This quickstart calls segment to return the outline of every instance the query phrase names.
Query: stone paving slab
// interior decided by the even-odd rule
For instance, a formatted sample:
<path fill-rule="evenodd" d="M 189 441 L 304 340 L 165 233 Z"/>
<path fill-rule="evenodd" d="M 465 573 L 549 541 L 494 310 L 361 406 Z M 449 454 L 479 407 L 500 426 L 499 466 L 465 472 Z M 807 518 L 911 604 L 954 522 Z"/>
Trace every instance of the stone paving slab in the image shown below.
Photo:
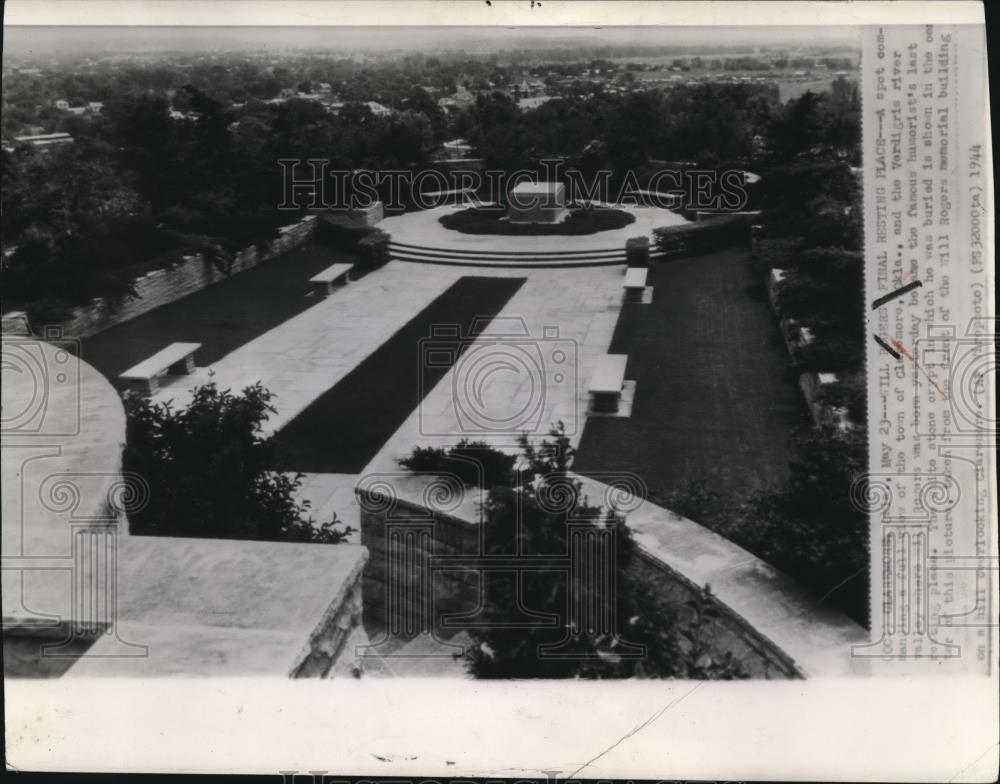
<path fill-rule="evenodd" d="M 176 407 L 190 403 L 190 388 L 211 379 L 221 387 L 238 391 L 258 381 L 278 396 L 274 402 L 278 412 L 265 423 L 264 431 L 268 434 L 275 432 L 346 375 L 463 274 L 460 269 L 392 262 L 381 269 L 349 284 L 321 302 L 227 355 L 207 368 L 198 368 L 194 375 L 172 379 L 153 399 L 159 402 L 173 399 Z"/>
<path fill-rule="evenodd" d="M 507 236 L 466 234 L 446 228 L 439 222 L 440 217 L 462 208 L 449 205 L 427 210 L 410 212 L 385 218 L 376 226 L 392 235 L 392 241 L 430 248 L 492 252 L 523 252 L 588 251 L 614 249 L 623 249 L 628 238 L 646 235 L 652 239 L 653 228 L 690 223 L 684 217 L 668 209 L 623 205 L 615 208 L 634 214 L 636 220 L 624 228 L 577 236 Z"/>
<path fill-rule="evenodd" d="M 608 352 L 622 298 L 623 267 L 590 267 L 575 269 L 570 276 L 564 269 L 490 270 L 491 275 L 528 277 L 527 282 L 500 313 L 498 318 L 520 320 L 528 332 L 527 337 L 493 341 L 481 337 L 433 389 L 367 467 L 366 471 L 399 471 L 395 459 L 409 453 L 415 445 L 451 445 L 464 436 L 503 447 L 513 447 L 520 432 L 526 430 L 535 438 L 544 436 L 551 425 L 562 419 L 573 444 L 579 443 L 588 403 L 587 383 L 599 357 Z M 488 369 L 491 360 L 513 354 L 513 362 L 496 372 L 479 375 L 461 363 L 475 361 L 477 368 Z M 463 386 L 463 380 L 482 379 L 482 386 Z M 532 379 L 543 392 L 531 400 Z M 566 362 L 557 365 L 556 349 L 566 354 Z M 514 352 L 504 351 L 505 344 L 515 346 Z M 485 346 L 477 353 L 475 346 Z"/>
<path fill-rule="evenodd" d="M 354 490 L 359 477 L 353 474 L 303 473 L 302 482 L 295 495 L 296 501 L 301 502 L 306 500 L 310 502 L 309 513 L 318 524 L 330 521 L 335 513 L 339 522 L 337 527 L 350 526 L 356 530 L 345 542 L 352 544 L 360 544 L 360 510 Z"/>

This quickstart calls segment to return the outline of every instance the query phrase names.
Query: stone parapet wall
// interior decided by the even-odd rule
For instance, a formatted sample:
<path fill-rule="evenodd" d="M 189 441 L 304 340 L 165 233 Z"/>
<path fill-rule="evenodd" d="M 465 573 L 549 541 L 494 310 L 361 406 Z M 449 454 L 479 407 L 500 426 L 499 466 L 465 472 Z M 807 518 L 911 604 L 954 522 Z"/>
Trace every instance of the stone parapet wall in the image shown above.
<path fill-rule="evenodd" d="M 136 279 L 133 284 L 136 295 L 114 305 L 101 298 L 94 299 L 89 305 L 75 308 L 71 316 L 58 325 L 32 325 L 36 332 L 47 326 L 57 326 L 65 337 L 81 339 L 127 321 L 254 267 L 258 264 L 301 246 L 312 239 L 315 221 L 313 216 L 308 216 L 301 221 L 279 229 L 279 236 L 258 246 L 250 246 L 236 253 L 229 265 L 222 261 L 213 262 L 200 253 L 184 256 L 176 264 L 149 272 Z"/>
<path fill-rule="evenodd" d="M 629 567 L 638 581 L 652 588 L 664 620 L 676 614 L 682 619 L 691 611 L 685 604 L 699 597 L 707 584 L 718 602 L 719 617 L 711 628 L 710 646 L 716 654 L 732 653 L 753 677 L 786 679 L 818 674 L 839 674 L 850 668 L 850 645 L 867 640 L 865 631 L 845 617 L 818 606 L 796 583 L 734 544 L 692 522 L 679 517 L 646 501 L 626 519 L 637 544 L 637 556 Z M 390 636 L 432 631 L 448 636 L 461 627 L 441 625 L 446 615 L 474 612 L 480 600 L 481 576 L 475 560 L 480 551 L 480 528 L 474 503 L 443 513 L 429 509 L 411 476 L 390 492 L 374 495 L 359 492 L 362 543 L 372 554 L 365 571 L 363 589 L 365 626 L 370 630 L 387 630 Z M 464 562 L 443 568 L 441 556 L 467 556 Z M 598 483 L 584 479 L 584 491 L 590 496 Z M 708 563 L 718 563 L 718 569 L 704 570 Z"/>
<path fill-rule="evenodd" d="M 328 677 L 334 674 L 334 667 L 343 654 L 348 660 L 354 656 L 354 651 L 345 650 L 345 644 L 353 632 L 362 623 L 363 600 L 362 579 L 363 569 L 363 560 L 354 573 L 344 578 L 343 589 L 332 601 L 327 614 L 310 639 L 308 647 L 301 659 L 290 674 L 293 678 Z"/>

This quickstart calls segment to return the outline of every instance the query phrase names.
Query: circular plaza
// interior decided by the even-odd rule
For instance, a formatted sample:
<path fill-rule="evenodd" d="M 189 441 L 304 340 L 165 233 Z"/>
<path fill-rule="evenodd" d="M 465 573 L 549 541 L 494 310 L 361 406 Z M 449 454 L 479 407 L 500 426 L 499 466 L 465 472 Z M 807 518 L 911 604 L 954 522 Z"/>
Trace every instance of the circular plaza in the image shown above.
<path fill-rule="evenodd" d="M 514 267 L 529 266 L 599 266 L 625 263 L 625 243 L 631 238 L 647 236 L 652 244 L 654 229 L 682 225 L 689 222 L 674 210 L 653 206 L 615 205 L 616 210 L 626 213 L 634 219 L 623 227 L 579 235 L 555 235 L 470 234 L 447 228 L 440 220 L 468 207 L 464 205 L 447 205 L 385 218 L 378 227 L 391 235 L 390 251 L 393 259 L 419 263 Z"/>

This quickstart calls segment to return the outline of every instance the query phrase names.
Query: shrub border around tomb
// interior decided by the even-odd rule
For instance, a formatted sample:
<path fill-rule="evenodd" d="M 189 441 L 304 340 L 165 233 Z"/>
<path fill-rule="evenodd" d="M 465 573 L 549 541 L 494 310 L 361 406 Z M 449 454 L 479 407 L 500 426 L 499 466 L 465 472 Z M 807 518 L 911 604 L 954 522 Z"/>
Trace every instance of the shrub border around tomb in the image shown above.
<path fill-rule="evenodd" d="M 504 207 L 470 207 L 465 209 L 449 213 L 439 218 L 441 225 L 448 229 L 467 234 L 509 236 L 583 236 L 623 228 L 635 222 L 635 216 L 627 211 L 604 207 L 572 208 L 566 219 L 559 223 L 512 223 L 501 219 L 507 215 Z"/>

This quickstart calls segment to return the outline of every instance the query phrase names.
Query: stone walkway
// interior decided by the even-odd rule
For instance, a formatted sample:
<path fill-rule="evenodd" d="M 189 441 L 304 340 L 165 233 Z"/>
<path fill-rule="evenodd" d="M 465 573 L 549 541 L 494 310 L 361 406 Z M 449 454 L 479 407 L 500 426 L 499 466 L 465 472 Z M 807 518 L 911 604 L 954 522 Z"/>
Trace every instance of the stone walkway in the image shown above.
<path fill-rule="evenodd" d="M 443 267 L 395 262 L 338 292 L 334 296 L 213 365 L 216 380 L 238 389 L 258 377 L 278 395 L 279 416 L 268 424 L 272 432 L 292 418 L 290 400 L 298 413 L 366 356 L 355 346 L 350 352 L 345 342 L 312 338 L 313 331 L 328 330 L 331 335 L 357 333 L 351 320 L 366 318 L 363 346 L 369 353 L 436 295 L 464 274 L 529 278 L 481 337 L 428 394 L 360 475 L 306 473 L 296 498 L 311 501 L 310 513 L 319 524 L 336 513 L 341 523 L 360 529 L 360 512 L 352 489 L 365 474 L 406 474 L 395 461 L 419 445 L 452 445 L 465 436 L 514 451 L 519 433 L 527 432 L 534 438 L 544 437 L 555 422 L 562 420 L 574 446 L 580 440 L 585 419 L 588 381 L 598 358 L 607 351 L 618 317 L 624 272 L 622 267 L 580 268 L 571 274 L 555 269 L 519 270 Z M 304 347 L 293 343 L 304 334 L 311 335 Z M 377 297 L 378 305 L 369 309 L 358 306 Z M 386 292 L 397 292 L 391 303 L 380 298 Z M 161 397 L 178 396 L 173 388 Z M 398 293 L 416 291 L 417 298 Z"/>
<path fill-rule="evenodd" d="M 310 504 L 309 513 L 318 524 L 330 521 L 335 513 L 338 521 L 337 527 L 351 526 L 356 531 L 348 538 L 347 543 L 360 544 L 360 508 L 357 502 L 354 490 L 359 477 L 353 474 L 303 473 L 302 482 L 295 495 L 296 500 L 300 502 L 308 500 Z"/>
<path fill-rule="evenodd" d="M 177 407 L 189 403 L 191 387 L 213 380 L 221 387 L 238 391 L 258 381 L 277 395 L 274 402 L 277 412 L 265 424 L 265 432 L 269 434 L 279 430 L 321 394 L 334 385 L 462 275 L 461 269 L 442 268 L 430 269 L 406 264 L 391 263 L 385 267 L 343 287 L 321 302 L 239 348 L 206 368 L 198 368 L 193 375 L 176 377 L 162 387 L 154 398 L 157 403 L 172 399 Z"/>
<path fill-rule="evenodd" d="M 395 461 L 418 445 L 451 445 L 463 437 L 485 441 L 514 452 L 518 433 L 526 432 L 535 439 L 543 437 L 551 425 L 561 419 L 574 446 L 579 442 L 585 420 L 588 382 L 598 358 L 608 351 L 621 307 L 623 267 L 589 267 L 568 271 L 555 269 L 516 270 L 446 267 L 393 262 L 226 357 L 212 367 L 218 383 L 238 388 L 259 379 L 276 393 L 280 415 L 268 425 L 273 432 L 343 376 L 462 275 L 516 276 L 529 278 L 482 335 L 428 394 L 360 475 L 308 474 L 298 496 L 312 500 L 312 516 L 320 522 L 335 511 L 342 523 L 360 527 L 353 487 L 367 474 L 403 474 Z M 650 507 L 651 517 L 636 512 L 634 525 L 645 547 L 677 557 L 679 538 L 687 542 L 683 567 L 701 582 L 711 578 L 745 616 L 767 615 L 762 624 L 767 633 L 790 648 L 810 618 L 782 626 L 787 610 L 772 612 L 782 601 L 759 601 L 759 580 L 751 596 L 741 588 L 745 572 L 764 566 L 750 556 L 747 564 L 718 558 L 717 549 L 740 549 L 690 522 L 680 521 L 692 530 L 679 531 L 676 515 Z M 840 671 L 843 639 L 863 638 L 852 624 L 823 618 L 829 629 L 803 636 L 817 651 L 815 657 L 797 657 L 811 672 Z M 365 662 L 373 674 L 460 674 L 461 662 L 442 657 L 432 668 L 416 649 L 412 660 L 402 659 L 404 671 L 379 656 Z M 824 646 L 837 643 L 837 652 L 824 659 Z M 790 641 L 777 632 L 797 629 Z M 795 591 L 785 588 L 779 598 L 795 597 Z M 178 396 L 175 389 L 162 392 L 161 397 Z M 711 547 L 697 544 L 707 536 Z M 744 599 L 731 600 L 734 592 Z"/>
<path fill-rule="evenodd" d="M 618 318 L 624 272 L 622 267 L 596 267 L 573 270 L 491 270 L 391 262 L 380 270 L 335 292 L 332 296 L 194 374 L 170 379 L 153 398 L 159 402 L 173 399 L 175 407 L 187 404 L 193 386 L 212 380 L 222 387 L 237 391 L 258 381 L 275 394 L 278 413 L 266 422 L 265 433 L 277 431 L 342 378 L 456 280 L 465 275 L 529 278 L 474 346 L 467 351 L 369 465 L 395 469 L 395 457 L 408 453 L 416 443 L 452 443 L 463 436 L 490 441 L 500 446 L 514 446 L 518 433 L 545 434 L 553 423 L 562 420 L 575 444 L 579 440 L 587 401 L 586 386 L 598 357 L 606 353 Z"/>
<path fill-rule="evenodd" d="M 489 270 L 489 275 L 520 276 L 529 278 L 487 330 L 425 398 L 367 467 L 366 472 L 397 472 L 396 458 L 407 455 L 415 445 L 452 445 L 461 438 L 486 441 L 498 447 L 515 449 L 519 433 L 526 432 L 534 439 L 545 436 L 555 423 L 562 420 L 573 444 L 579 443 L 588 402 L 587 387 L 598 358 L 607 352 L 618 317 L 624 273 L 623 267 L 594 267 L 572 270 Z M 483 268 L 470 269 L 470 274 L 484 274 Z M 414 265 L 429 272 L 437 267 Z"/>

